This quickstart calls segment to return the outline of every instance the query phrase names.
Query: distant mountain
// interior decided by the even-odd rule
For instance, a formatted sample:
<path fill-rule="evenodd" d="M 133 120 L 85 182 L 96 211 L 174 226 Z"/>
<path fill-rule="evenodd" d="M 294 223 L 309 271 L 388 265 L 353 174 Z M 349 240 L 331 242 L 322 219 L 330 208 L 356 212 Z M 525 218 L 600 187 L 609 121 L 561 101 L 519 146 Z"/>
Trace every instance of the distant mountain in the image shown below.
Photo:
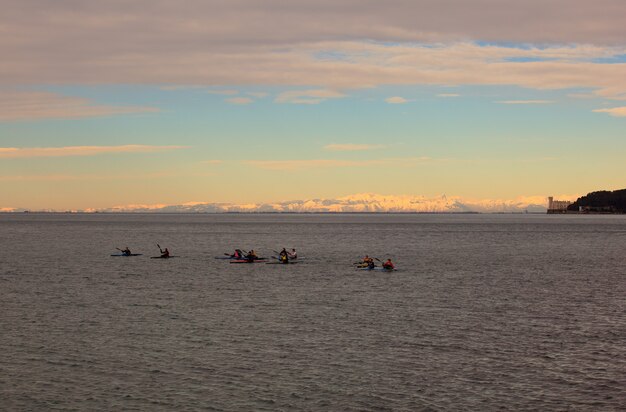
<path fill-rule="evenodd" d="M 513 200 L 464 200 L 459 197 L 446 197 L 428 198 L 421 196 L 389 196 L 370 193 L 363 193 L 332 199 L 320 199 L 298 200 L 270 203 L 235 204 L 231 203 L 189 203 L 178 205 L 129 205 L 97 210 L 101 212 L 139 212 L 148 213 L 152 212 L 167 213 L 225 213 L 229 212 L 250 213 L 260 212 L 321 213 L 465 213 L 471 212 L 488 213 L 521 213 L 527 211 L 533 213 L 546 213 L 546 199 L 542 197 L 520 198 Z"/>
<path fill-rule="evenodd" d="M 571 211 L 577 211 L 582 210 L 591 212 L 610 213 L 626 213 L 626 189 L 620 189 L 622 190 L 610 191 L 600 191 L 592 192 L 584 196 L 579 198 L 567 208 Z"/>

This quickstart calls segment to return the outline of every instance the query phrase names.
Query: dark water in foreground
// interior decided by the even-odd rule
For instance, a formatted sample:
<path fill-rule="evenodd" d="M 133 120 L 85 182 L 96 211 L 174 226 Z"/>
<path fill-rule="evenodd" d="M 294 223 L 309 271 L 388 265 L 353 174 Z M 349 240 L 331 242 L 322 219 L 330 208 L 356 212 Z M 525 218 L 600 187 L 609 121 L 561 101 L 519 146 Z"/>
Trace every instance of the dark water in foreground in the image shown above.
<path fill-rule="evenodd" d="M 0 215 L 0 410 L 336 410 L 624 410 L 626 403 L 626 216 L 460 215 L 14 215 Z M 236 247 L 253 248 L 266 255 L 283 246 L 296 248 L 307 261 L 297 265 L 234 265 L 213 258 Z M 355 271 L 350 264 L 364 254 L 393 259 L 402 270 L 392 273 Z M 168 260 L 147 259 L 158 252 L 156 242 L 182 258 Z M 126 245 L 145 256 L 118 258 L 108 256 Z"/>

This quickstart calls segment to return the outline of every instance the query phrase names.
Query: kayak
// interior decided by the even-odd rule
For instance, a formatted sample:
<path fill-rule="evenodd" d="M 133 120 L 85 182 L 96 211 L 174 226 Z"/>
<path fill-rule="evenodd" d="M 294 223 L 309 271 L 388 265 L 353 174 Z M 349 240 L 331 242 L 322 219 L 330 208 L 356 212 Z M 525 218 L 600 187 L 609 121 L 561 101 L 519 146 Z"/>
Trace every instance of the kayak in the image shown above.
<path fill-rule="evenodd" d="M 392 269 L 380 267 L 368 268 L 370 267 L 360 267 L 356 269 L 358 270 L 371 271 L 379 271 L 388 272 L 397 271 L 396 267 Z"/>
<path fill-rule="evenodd" d="M 143 254 L 132 253 L 130 254 L 112 254 L 109 256 L 116 257 L 121 256 L 125 257 L 132 256 L 140 256 Z"/>
<path fill-rule="evenodd" d="M 232 264 L 237 263 L 263 263 L 267 262 L 267 259 L 265 258 L 260 258 L 250 261 L 246 259 L 233 259 L 229 262 Z"/>
<path fill-rule="evenodd" d="M 294 257 L 296 258 L 288 257 L 289 261 L 301 261 L 305 260 L 305 257 Z M 280 260 L 278 256 L 271 256 L 272 259 Z"/>
<path fill-rule="evenodd" d="M 233 256 L 216 256 L 215 259 L 222 259 L 229 260 L 236 259 L 240 259 L 242 258 L 237 258 Z"/>
<path fill-rule="evenodd" d="M 154 259 L 165 259 L 174 258 L 181 257 L 179 256 L 154 256 L 149 258 Z"/>
<path fill-rule="evenodd" d="M 300 262 L 296 261 L 290 261 L 292 260 L 285 262 L 276 261 L 274 262 L 266 262 L 266 264 L 275 264 L 279 265 L 292 264 L 296 264 Z"/>

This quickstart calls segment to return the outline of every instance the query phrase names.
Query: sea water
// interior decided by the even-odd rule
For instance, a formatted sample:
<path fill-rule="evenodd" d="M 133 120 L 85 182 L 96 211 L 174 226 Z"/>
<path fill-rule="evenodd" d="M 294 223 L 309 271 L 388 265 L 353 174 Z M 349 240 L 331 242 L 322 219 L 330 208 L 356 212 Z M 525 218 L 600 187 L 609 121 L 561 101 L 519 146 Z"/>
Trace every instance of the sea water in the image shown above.
<path fill-rule="evenodd" d="M 426 410 L 624 410 L 626 404 L 626 216 L 504 215 L 306 215 L 0 214 L 0 410 L 206 410 L 229 411 L 264 410 Z M 270 256 L 283 247 L 294 248 L 306 259 L 296 265 L 232 264 L 216 258 L 239 248 Z M 366 254 L 381 260 L 391 258 L 400 270 L 391 273 L 359 271 L 352 265 Z M 143 257 L 110 257 L 126 246 Z M 178 259 L 149 259 L 160 254 L 157 243 Z"/>

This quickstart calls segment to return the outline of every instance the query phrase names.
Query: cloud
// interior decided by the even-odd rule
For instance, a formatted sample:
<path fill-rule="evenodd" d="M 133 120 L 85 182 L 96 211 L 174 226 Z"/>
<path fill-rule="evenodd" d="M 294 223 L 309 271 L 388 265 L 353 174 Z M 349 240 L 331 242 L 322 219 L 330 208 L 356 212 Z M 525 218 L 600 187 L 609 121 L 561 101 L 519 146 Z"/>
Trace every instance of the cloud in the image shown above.
<path fill-rule="evenodd" d="M 203 85 L 191 85 L 181 84 L 178 84 L 174 85 L 168 85 L 160 86 L 159 89 L 166 91 L 170 91 L 189 90 L 203 89 L 207 87 Z"/>
<path fill-rule="evenodd" d="M 461 94 L 451 93 L 440 93 L 442 94 L 437 94 L 436 97 L 448 98 L 451 97 L 459 97 L 460 95 Z"/>
<path fill-rule="evenodd" d="M 73 119 L 91 117 L 96 117 L 136 113 L 151 113 L 158 112 L 159 108 L 131 106 L 111 106 L 95 104 L 88 99 L 64 96 L 58 94 L 46 92 L 26 92 L 18 91 L 14 92 L 0 91 L 0 121 L 22 121 L 48 119 Z"/>
<path fill-rule="evenodd" d="M 325 89 L 315 89 L 311 90 L 292 90 L 279 94 L 275 100 L 278 103 L 307 104 L 318 104 L 328 99 L 345 97 L 345 95 L 337 91 Z"/>
<path fill-rule="evenodd" d="M 402 97 L 396 96 L 392 97 L 390 97 L 385 99 L 386 102 L 390 104 L 404 104 L 408 102 L 408 100 Z"/>
<path fill-rule="evenodd" d="M 228 90 L 209 90 L 206 92 L 210 94 L 223 95 L 227 95 L 231 96 L 236 95 L 240 92 L 238 90 L 234 90 L 230 89 Z"/>
<path fill-rule="evenodd" d="M 498 101 L 497 103 L 503 104 L 516 105 L 529 105 L 546 104 L 550 104 L 554 103 L 553 101 L 545 100 L 509 100 L 507 101 Z"/>
<path fill-rule="evenodd" d="M 80 174 L 70 174 L 18 175 L 0 175 L 0 181 L 17 182 L 28 182 L 35 181 L 39 182 L 86 181 L 128 181 L 128 173 L 114 173 L 98 174 L 82 173 Z M 203 177 L 216 176 L 212 173 L 186 173 L 175 170 L 163 170 L 159 171 L 144 173 L 134 173 L 132 176 L 133 181 L 144 180 L 154 181 L 169 178 L 176 178 L 185 179 L 191 177 Z"/>
<path fill-rule="evenodd" d="M 102 154 L 133 153 L 146 153 L 161 152 L 187 148 L 187 146 L 159 146 L 137 145 L 125 145 L 121 146 L 79 146 L 32 148 L 20 148 L 0 147 L 0 158 L 23 158 L 46 157 L 83 156 L 92 156 Z"/>
<path fill-rule="evenodd" d="M 235 97 L 231 98 L 225 99 L 225 101 L 231 104 L 238 105 L 246 105 L 250 104 L 254 102 L 254 100 L 248 97 Z"/>
<path fill-rule="evenodd" d="M 263 98 L 268 96 L 268 93 L 264 92 L 248 92 L 247 94 L 253 97 L 258 98 Z"/>
<path fill-rule="evenodd" d="M 569 93 L 571 94 L 567 94 L 567 97 L 574 99 L 591 99 L 599 97 L 590 93 Z"/>
<path fill-rule="evenodd" d="M 330 151 L 362 151 L 371 150 L 382 149 L 387 146 L 379 144 L 372 145 L 374 144 L 329 144 L 325 146 L 324 145 L 324 149 Z"/>
<path fill-rule="evenodd" d="M 618 107 L 601 109 L 596 109 L 592 112 L 607 113 L 612 116 L 617 117 L 626 117 L 626 106 L 622 107 Z"/>
<path fill-rule="evenodd" d="M 3 25 L 10 34 L 32 33 L 31 37 L 20 37 L 4 42 L 9 46 L 20 44 L 24 47 L 39 43 L 52 44 L 61 39 L 74 46 L 90 43 L 100 46 L 95 50 L 107 52 L 117 47 L 126 52 L 142 50 L 149 54 L 158 43 L 164 49 L 198 49 L 221 46 L 225 49 L 231 49 L 244 43 L 283 46 L 287 38 L 296 43 L 333 39 L 362 38 L 393 42 L 406 41 L 456 41 L 469 38 L 490 42 L 571 44 L 576 43 L 603 44 L 621 44 L 626 35 L 623 23 L 626 19 L 622 0 L 550 0 L 503 1 L 485 0 L 389 0 L 385 2 L 354 0 L 304 0 L 296 2 L 285 0 L 272 0 L 259 3 L 255 0 L 235 0 L 224 2 L 189 0 L 183 8 L 166 1 L 134 0 L 132 8 L 123 2 L 92 2 L 80 8 L 72 2 L 58 1 L 48 5 L 45 13 L 41 12 L 37 1 L 3 0 Z"/>
<path fill-rule="evenodd" d="M 258 168 L 266 170 L 296 170 L 316 168 L 329 168 L 353 166 L 357 166 L 362 165 L 362 162 L 341 160 L 317 159 L 310 160 L 267 160 L 263 161 L 259 160 L 253 160 L 245 161 L 245 163 Z"/>
<path fill-rule="evenodd" d="M 289 171 L 309 169 L 338 168 L 349 167 L 396 166 L 409 167 L 421 163 L 433 160 L 427 157 L 416 157 L 412 158 L 389 158 L 357 161 L 353 160 L 323 159 L 287 160 L 252 160 L 244 161 L 244 163 L 264 170 L 285 171 Z"/>
<path fill-rule="evenodd" d="M 390 0 L 386 2 L 355 0 L 306 0 L 295 2 L 286 0 L 209 2 L 190 0 L 181 8 L 167 1 L 135 0 L 131 6 L 119 1 L 88 2 L 80 7 L 69 1 L 47 2 L 44 14 L 39 1 L 4 0 L 0 20 L 1 84 L 162 84 L 166 85 L 189 84 L 210 87 L 234 87 L 255 85 L 340 90 L 388 85 L 515 85 L 538 89 L 588 88 L 602 98 L 626 100 L 626 78 L 623 64 L 626 11 L 622 0 L 551 0 L 502 1 L 486 0 Z M 304 95 L 284 102 L 319 104 L 325 97 Z"/>

